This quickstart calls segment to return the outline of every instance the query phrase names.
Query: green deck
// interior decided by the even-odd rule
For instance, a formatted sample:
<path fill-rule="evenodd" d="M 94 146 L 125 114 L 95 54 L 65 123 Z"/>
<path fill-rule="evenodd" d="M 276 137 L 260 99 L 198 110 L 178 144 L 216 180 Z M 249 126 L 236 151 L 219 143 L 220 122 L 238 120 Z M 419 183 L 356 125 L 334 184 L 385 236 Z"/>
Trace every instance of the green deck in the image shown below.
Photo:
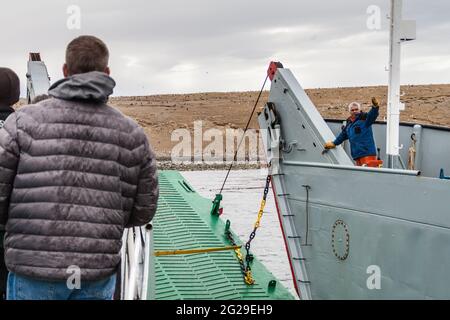
<path fill-rule="evenodd" d="M 256 283 L 250 286 L 245 284 L 234 251 L 223 251 L 221 252 L 155 257 L 155 265 L 156 299 L 160 300 L 187 299 L 241 299 L 245 300 L 268 299 L 295 299 L 288 290 L 255 258 L 252 264 L 252 271 Z M 154 243 L 156 251 L 199 248 L 222 247 L 230 245 L 224 235 L 225 223 L 222 219 L 210 215 L 212 201 L 198 195 L 177 171 L 162 171 L 159 176 L 160 190 L 160 196 L 157 213 L 153 221 L 154 225 Z M 276 287 L 269 290 L 269 283 L 272 279 L 276 281 Z M 236 242 L 240 243 L 238 237 L 233 233 Z"/>

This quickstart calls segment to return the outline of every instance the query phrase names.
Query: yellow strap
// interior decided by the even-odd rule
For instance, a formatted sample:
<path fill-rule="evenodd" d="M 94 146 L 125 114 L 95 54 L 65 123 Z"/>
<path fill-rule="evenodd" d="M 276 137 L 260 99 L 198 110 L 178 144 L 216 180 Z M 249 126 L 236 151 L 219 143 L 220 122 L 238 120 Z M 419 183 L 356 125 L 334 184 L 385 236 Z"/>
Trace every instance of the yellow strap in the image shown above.
<path fill-rule="evenodd" d="M 227 247 L 206 248 L 198 249 L 179 250 L 163 251 L 156 251 L 154 252 L 154 256 L 163 256 L 174 255 L 193 254 L 204 253 L 221 251 L 232 250 L 236 250 L 241 248 L 243 246 L 229 246 Z"/>

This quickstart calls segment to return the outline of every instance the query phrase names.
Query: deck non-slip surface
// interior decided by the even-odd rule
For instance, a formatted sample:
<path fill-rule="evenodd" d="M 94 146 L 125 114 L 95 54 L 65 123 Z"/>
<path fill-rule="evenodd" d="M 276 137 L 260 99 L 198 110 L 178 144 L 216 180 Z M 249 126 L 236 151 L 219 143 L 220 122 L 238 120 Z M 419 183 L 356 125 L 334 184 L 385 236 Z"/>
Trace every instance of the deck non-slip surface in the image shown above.
<path fill-rule="evenodd" d="M 156 290 L 156 299 L 285 299 L 293 299 L 292 295 L 277 281 L 275 289 L 269 289 L 269 282 L 277 279 L 255 258 L 252 264 L 252 269 L 256 284 L 249 286 L 244 283 L 239 264 L 233 250 L 219 252 L 184 255 L 160 256 L 155 258 Z M 161 171 L 160 176 L 160 196 L 157 213 L 154 219 L 154 239 L 156 251 L 165 250 L 192 249 L 229 246 L 230 244 L 224 235 L 225 227 L 225 222 L 218 218 L 210 215 L 211 201 L 200 196 L 194 191 L 177 171 Z M 241 243 L 235 235 L 236 242 Z"/>

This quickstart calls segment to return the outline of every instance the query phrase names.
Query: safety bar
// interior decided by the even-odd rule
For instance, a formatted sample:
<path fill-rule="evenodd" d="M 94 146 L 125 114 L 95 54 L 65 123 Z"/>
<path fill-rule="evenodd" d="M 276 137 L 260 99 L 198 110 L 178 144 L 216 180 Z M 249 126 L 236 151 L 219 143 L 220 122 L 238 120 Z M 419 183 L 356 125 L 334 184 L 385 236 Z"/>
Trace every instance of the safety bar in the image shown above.
<path fill-rule="evenodd" d="M 125 229 L 123 237 L 123 244 L 121 252 L 121 300 L 150 300 L 155 298 L 154 250 L 153 231 L 152 224 L 141 227 L 137 227 Z"/>

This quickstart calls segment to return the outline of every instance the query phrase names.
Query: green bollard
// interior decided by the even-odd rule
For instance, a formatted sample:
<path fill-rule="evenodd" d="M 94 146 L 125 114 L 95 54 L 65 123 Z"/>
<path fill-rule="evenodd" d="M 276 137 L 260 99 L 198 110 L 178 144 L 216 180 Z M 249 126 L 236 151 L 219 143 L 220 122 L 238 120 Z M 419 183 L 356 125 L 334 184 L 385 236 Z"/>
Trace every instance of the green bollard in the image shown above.
<path fill-rule="evenodd" d="M 211 211 L 211 215 L 214 215 L 219 216 L 219 212 L 221 200 L 223 199 L 222 194 L 216 194 Z"/>
<path fill-rule="evenodd" d="M 268 292 L 272 293 L 273 292 L 275 291 L 277 282 L 275 281 L 277 280 L 271 280 L 268 284 Z"/>
<path fill-rule="evenodd" d="M 230 220 L 227 220 L 226 223 L 225 230 L 225 234 L 227 234 L 229 232 L 231 224 Z"/>

